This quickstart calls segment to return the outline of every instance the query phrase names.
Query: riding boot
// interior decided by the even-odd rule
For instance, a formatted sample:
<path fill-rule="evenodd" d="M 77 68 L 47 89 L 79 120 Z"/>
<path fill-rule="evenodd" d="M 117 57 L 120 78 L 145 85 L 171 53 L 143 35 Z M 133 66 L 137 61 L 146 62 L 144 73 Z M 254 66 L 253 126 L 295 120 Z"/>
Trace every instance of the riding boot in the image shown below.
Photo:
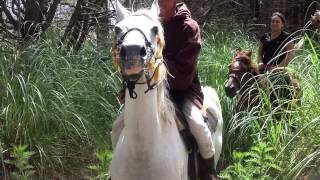
<path fill-rule="evenodd" d="M 216 180 L 217 178 L 217 173 L 214 166 L 214 158 L 213 156 L 210 158 L 206 159 L 202 159 L 203 167 L 202 171 L 199 177 L 200 179 L 201 180 Z"/>

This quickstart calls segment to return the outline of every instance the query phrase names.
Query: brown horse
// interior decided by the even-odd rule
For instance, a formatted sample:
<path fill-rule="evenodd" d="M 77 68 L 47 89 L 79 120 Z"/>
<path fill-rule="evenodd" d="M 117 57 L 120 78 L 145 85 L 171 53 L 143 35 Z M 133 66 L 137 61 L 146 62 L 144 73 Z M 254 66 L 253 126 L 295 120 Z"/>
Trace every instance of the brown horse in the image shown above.
<path fill-rule="evenodd" d="M 229 76 L 227 81 L 225 85 L 225 90 L 227 97 L 232 98 L 237 95 L 237 101 L 236 110 L 237 112 L 245 110 L 249 110 L 253 107 L 259 105 L 262 101 L 261 94 L 261 90 L 268 95 L 269 99 L 272 104 L 272 109 L 276 108 L 283 104 L 287 107 L 287 103 L 280 103 L 281 100 L 286 100 L 286 101 L 295 99 L 301 96 L 297 96 L 301 94 L 298 81 L 291 76 L 283 69 L 274 70 L 270 75 L 260 74 L 256 64 L 251 60 L 252 52 L 251 50 L 246 51 L 242 51 L 239 47 L 236 51 L 235 57 L 232 60 L 229 66 Z"/>
<path fill-rule="evenodd" d="M 242 52 L 239 47 L 236 51 L 235 57 L 232 60 L 229 66 L 229 76 L 227 81 L 225 85 L 225 90 L 227 97 L 233 98 L 236 94 L 238 98 L 237 103 L 236 110 L 239 111 L 245 110 L 252 107 L 257 105 L 260 103 L 259 92 L 259 88 L 261 85 L 259 77 L 259 72 L 256 64 L 252 62 L 251 58 L 252 54 L 252 50 Z"/>

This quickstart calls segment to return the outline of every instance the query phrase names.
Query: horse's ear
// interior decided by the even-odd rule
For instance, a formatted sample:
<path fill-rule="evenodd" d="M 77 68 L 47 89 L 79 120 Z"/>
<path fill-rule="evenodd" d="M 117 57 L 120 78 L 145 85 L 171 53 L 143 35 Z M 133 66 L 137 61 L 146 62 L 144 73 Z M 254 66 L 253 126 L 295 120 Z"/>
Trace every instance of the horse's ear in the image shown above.
<path fill-rule="evenodd" d="M 235 57 L 241 53 L 241 49 L 242 48 L 238 47 L 235 52 Z"/>
<path fill-rule="evenodd" d="M 153 14 L 157 17 L 159 16 L 160 12 L 160 8 L 158 2 L 158 0 L 154 0 L 152 4 L 151 9 L 150 9 Z"/>
<path fill-rule="evenodd" d="M 252 54 L 252 50 L 250 49 L 246 51 L 245 54 L 251 59 Z"/>
<path fill-rule="evenodd" d="M 120 0 L 116 0 L 116 6 L 117 18 L 117 22 L 121 21 L 121 20 L 130 15 L 130 11 L 129 11 L 124 7 L 123 6 L 119 1 Z"/>

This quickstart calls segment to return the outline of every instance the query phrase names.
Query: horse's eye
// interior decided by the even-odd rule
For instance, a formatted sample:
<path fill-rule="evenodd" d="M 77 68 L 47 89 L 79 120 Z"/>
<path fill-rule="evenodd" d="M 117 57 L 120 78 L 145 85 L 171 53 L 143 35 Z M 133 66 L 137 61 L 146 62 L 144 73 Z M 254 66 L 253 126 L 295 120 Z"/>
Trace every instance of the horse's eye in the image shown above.
<path fill-rule="evenodd" d="M 159 30 L 160 29 L 156 26 L 155 26 L 150 30 L 155 34 L 157 34 Z"/>
<path fill-rule="evenodd" d="M 120 27 L 116 26 L 115 26 L 114 30 L 115 34 L 120 34 L 122 30 Z"/>
<path fill-rule="evenodd" d="M 142 57 L 146 56 L 147 52 L 146 53 L 146 48 L 145 47 L 141 47 L 140 52 L 140 54 Z"/>
<path fill-rule="evenodd" d="M 126 55 L 126 51 L 124 47 L 122 46 L 120 49 L 120 55 L 121 57 L 125 57 Z"/>

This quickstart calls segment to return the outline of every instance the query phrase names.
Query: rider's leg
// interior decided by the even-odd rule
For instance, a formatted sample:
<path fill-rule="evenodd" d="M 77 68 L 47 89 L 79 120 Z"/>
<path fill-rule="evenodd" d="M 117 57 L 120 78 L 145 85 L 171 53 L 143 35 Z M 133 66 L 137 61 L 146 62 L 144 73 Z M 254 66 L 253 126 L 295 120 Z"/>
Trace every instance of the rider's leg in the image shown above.
<path fill-rule="evenodd" d="M 215 151 L 212 138 L 212 135 L 207 124 L 205 122 L 200 109 L 193 103 L 189 100 L 188 101 L 187 99 L 182 108 L 182 110 L 188 123 L 191 132 L 195 138 L 197 142 L 199 148 L 200 154 L 204 160 L 204 163 L 207 167 L 207 173 L 206 171 L 204 176 L 209 177 L 213 175 L 215 176 L 214 157 L 214 153 Z"/>

